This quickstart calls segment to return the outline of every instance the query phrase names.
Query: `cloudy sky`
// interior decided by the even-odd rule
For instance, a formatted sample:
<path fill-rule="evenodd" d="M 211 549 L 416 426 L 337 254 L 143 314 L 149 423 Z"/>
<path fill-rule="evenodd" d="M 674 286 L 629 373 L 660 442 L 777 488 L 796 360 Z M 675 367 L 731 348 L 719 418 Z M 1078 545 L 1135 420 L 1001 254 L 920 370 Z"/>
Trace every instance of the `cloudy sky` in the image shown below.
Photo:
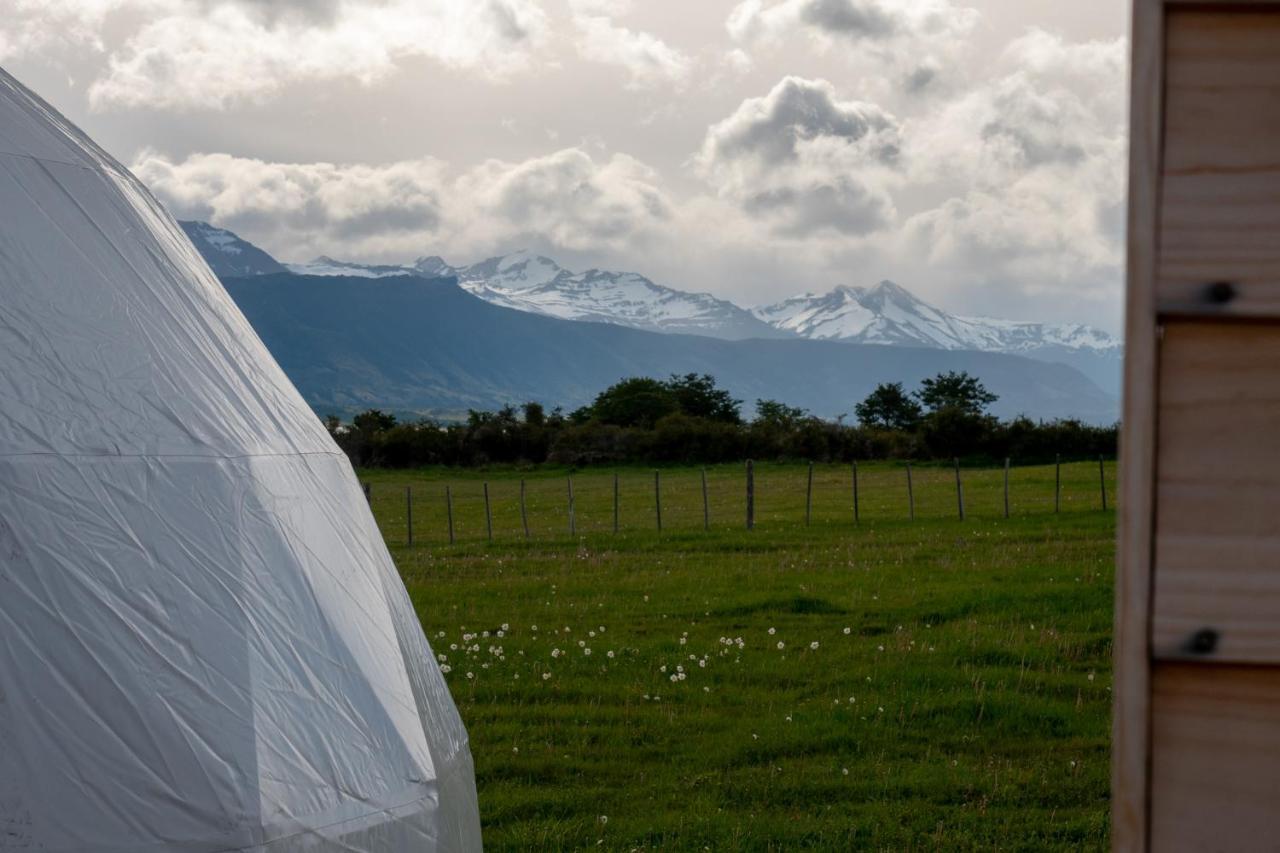
<path fill-rule="evenodd" d="M 403 261 L 436 253 L 457 264 L 524 247 L 545 252 L 569 266 L 636 270 L 675 288 L 709 291 L 747 305 L 890 278 L 951 311 L 1119 327 L 1124 189 L 1127 3 L 1114 0 L 498 0 L 0 0 L 0 63 L 77 122 L 148 184 L 175 214 L 229 227 L 284 260 L 307 260 L 321 253 L 348 260 Z"/>

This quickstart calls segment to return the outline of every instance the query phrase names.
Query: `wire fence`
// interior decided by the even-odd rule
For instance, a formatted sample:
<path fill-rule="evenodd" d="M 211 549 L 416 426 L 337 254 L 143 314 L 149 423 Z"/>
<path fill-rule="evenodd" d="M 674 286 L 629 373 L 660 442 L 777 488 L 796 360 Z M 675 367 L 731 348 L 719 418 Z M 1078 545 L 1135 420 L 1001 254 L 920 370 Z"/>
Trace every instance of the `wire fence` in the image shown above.
<path fill-rule="evenodd" d="M 1100 459 L 1043 465 L 964 468 L 957 459 L 950 465 L 904 463 L 899 466 L 747 464 L 731 467 L 576 472 L 556 477 L 543 475 L 413 481 L 405 478 L 361 484 L 389 544 L 433 545 L 502 540 L 527 540 L 626 532 L 685 533 L 715 529 L 858 524 L 894 520 L 1013 518 L 1035 515 L 1107 511 L 1115 508 L 1115 462 Z"/>

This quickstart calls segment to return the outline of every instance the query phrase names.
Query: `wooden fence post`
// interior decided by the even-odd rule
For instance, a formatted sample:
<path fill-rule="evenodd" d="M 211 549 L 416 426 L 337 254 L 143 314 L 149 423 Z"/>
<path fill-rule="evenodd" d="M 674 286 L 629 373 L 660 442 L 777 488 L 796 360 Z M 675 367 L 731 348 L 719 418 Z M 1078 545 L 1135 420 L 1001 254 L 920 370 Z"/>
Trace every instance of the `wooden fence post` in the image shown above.
<path fill-rule="evenodd" d="M 576 535 L 576 525 L 574 499 L 573 484 L 572 477 L 567 477 L 569 531 L 572 536 Z"/>
<path fill-rule="evenodd" d="M 526 503 L 526 489 L 525 480 L 522 478 L 520 482 L 520 506 L 522 525 L 525 539 L 528 540 L 530 537 Z"/>
<path fill-rule="evenodd" d="M 806 493 L 806 501 L 805 522 L 806 526 L 810 526 L 811 522 L 812 493 L 813 487 L 813 463 L 809 462 L 808 467 L 808 471 Z"/>
<path fill-rule="evenodd" d="M 656 522 L 658 532 L 662 532 L 662 514 L 660 484 L 660 471 L 654 470 L 654 488 L 655 500 Z"/>
<path fill-rule="evenodd" d="M 371 504 L 371 484 L 365 481 L 362 485 L 363 493 L 366 498 L 367 502 Z"/>
<path fill-rule="evenodd" d="M 1100 489 L 1102 510 L 1105 512 L 1107 509 L 1107 499 L 1104 460 L 1100 454 L 1098 459 L 1099 467 Z"/>
<path fill-rule="evenodd" d="M 1010 516 L 1010 503 L 1009 486 L 1010 464 L 1010 458 L 1006 457 L 1004 463 L 1004 516 L 1007 520 Z"/>
<path fill-rule="evenodd" d="M 754 470 L 753 461 L 749 459 L 746 462 L 746 528 L 751 531 L 754 527 Z"/>
<path fill-rule="evenodd" d="M 963 521 L 965 518 L 965 511 L 959 460 L 957 456 L 954 461 L 959 520 Z"/>
<path fill-rule="evenodd" d="M 487 537 L 488 541 L 492 542 L 493 538 L 492 521 L 490 505 L 489 486 L 486 480 L 483 485 Z"/>
<path fill-rule="evenodd" d="M 412 487 L 406 485 L 406 503 L 407 525 L 407 546 L 412 548 L 413 542 L 413 518 Z"/>
<path fill-rule="evenodd" d="M 613 476 L 613 531 L 616 535 L 619 531 L 619 509 L 620 505 L 619 496 L 619 476 L 616 471 Z"/>
<path fill-rule="evenodd" d="M 852 479 L 853 501 L 853 511 L 855 524 L 859 522 L 859 497 L 858 474 L 858 464 L 855 459 L 852 463 Z"/>
<path fill-rule="evenodd" d="M 450 487 L 446 484 L 445 492 L 447 512 L 448 531 L 450 545 L 455 543 L 455 535 L 451 491 Z"/>
<path fill-rule="evenodd" d="M 1060 474 L 1061 460 L 1060 454 L 1055 454 L 1055 480 L 1054 511 L 1056 515 L 1060 510 L 1060 492 L 1061 478 Z"/>
<path fill-rule="evenodd" d="M 709 530 L 709 509 L 708 492 L 706 468 L 704 466 L 701 471 L 702 500 L 703 504 L 704 526 L 704 531 Z"/>
<path fill-rule="evenodd" d="M 914 502 L 912 476 L 912 468 L 909 460 L 906 466 L 906 472 L 909 507 L 909 518 L 913 521 L 915 517 L 914 510 Z"/>

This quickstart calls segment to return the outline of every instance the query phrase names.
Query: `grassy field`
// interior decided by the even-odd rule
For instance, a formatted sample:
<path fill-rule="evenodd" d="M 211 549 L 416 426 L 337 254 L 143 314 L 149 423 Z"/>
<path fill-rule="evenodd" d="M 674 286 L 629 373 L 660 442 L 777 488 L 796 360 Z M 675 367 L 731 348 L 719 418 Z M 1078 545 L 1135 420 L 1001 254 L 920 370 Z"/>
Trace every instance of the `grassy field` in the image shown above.
<path fill-rule="evenodd" d="M 908 521 L 905 470 L 893 464 L 861 466 L 859 524 L 853 524 L 850 470 L 842 465 L 816 468 L 811 526 L 804 526 L 805 467 L 757 465 L 757 529 L 747 532 L 742 466 L 709 469 L 710 531 L 703 531 L 700 473 L 690 468 L 662 470 L 663 533 L 656 529 L 652 470 L 621 470 L 621 534 L 612 534 L 613 471 L 574 472 L 576 536 L 568 535 L 566 472 L 362 471 L 378 518 L 469 728 L 477 769 L 486 844 L 490 850 L 571 848 L 717 850 L 1103 849 L 1107 844 L 1113 513 L 1100 510 L 1097 463 L 1063 465 L 1061 512 L 1054 514 L 1054 467 L 1014 468 L 1011 478 L 1012 518 L 1004 519 L 1001 471 L 964 471 L 967 520 L 958 520 L 953 471 L 935 466 L 914 469 L 916 520 Z M 454 497 L 456 545 L 448 545 L 443 489 L 447 482 Z M 524 539 L 518 502 L 520 477 L 525 477 L 531 539 Z M 406 485 L 414 489 L 414 546 L 406 546 Z M 482 488 L 489 483 L 495 541 L 487 542 Z"/>

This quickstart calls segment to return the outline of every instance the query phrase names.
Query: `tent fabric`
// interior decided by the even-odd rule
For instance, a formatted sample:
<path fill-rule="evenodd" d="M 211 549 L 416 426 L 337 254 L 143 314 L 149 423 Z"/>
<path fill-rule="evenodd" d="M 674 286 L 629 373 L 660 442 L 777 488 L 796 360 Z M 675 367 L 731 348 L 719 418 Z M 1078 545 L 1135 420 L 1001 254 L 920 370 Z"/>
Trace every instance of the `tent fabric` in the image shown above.
<path fill-rule="evenodd" d="M 45 103 L 0 69 L 0 850 L 147 851 L 451 851 L 481 848 L 473 767 L 465 729 L 348 461 L 285 376 L 176 223 L 135 178 Z"/>

